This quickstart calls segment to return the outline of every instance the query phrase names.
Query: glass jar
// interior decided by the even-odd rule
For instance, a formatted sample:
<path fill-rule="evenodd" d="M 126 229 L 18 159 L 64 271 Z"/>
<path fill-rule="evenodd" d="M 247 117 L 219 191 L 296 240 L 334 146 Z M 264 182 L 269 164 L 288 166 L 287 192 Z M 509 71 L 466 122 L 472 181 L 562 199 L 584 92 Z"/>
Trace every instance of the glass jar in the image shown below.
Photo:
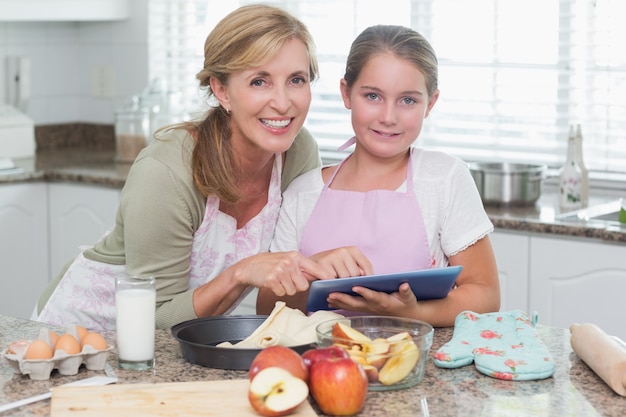
<path fill-rule="evenodd" d="M 141 106 L 139 97 L 134 96 L 129 105 L 123 107 L 115 112 L 116 159 L 120 162 L 133 162 L 139 153 L 148 144 L 148 137 L 150 130 L 150 113 L 148 108 Z"/>

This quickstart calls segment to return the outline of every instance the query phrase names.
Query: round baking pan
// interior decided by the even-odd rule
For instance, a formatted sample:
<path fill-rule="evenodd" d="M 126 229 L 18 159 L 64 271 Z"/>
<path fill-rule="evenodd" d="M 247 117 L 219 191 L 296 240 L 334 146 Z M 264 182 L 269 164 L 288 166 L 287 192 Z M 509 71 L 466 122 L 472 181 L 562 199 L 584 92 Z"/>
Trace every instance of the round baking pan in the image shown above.
<path fill-rule="evenodd" d="M 249 370 L 252 362 L 261 349 L 221 347 L 215 345 L 228 341 L 234 344 L 248 337 L 263 323 L 268 316 L 248 315 L 240 316 L 219 316 L 196 319 L 180 323 L 171 328 L 171 334 L 179 342 L 183 358 L 191 363 L 211 368 L 235 370 Z M 314 343 L 289 347 L 300 353 L 314 346 Z"/>

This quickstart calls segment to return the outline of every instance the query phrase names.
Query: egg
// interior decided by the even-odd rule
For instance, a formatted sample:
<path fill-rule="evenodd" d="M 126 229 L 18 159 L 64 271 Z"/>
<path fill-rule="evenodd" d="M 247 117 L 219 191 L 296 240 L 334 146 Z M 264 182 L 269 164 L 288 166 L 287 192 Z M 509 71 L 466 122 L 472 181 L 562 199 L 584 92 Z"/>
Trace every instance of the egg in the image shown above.
<path fill-rule="evenodd" d="M 50 330 L 49 329 L 49 332 L 50 342 L 53 347 L 56 343 L 59 337 L 59 334 L 54 331 Z"/>
<path fill-rule="evenodd" d="M 88 332 L 88 331 L 85 327 L 78 325 L 76 325 L 76 330 L 78 338 L 79 343 L 83 338 Z"/>
<path fill-rule="evenodd" d="M 22 339 L 9 343 L 9 345 L 7 351 L 8 354 L 14 354 L 23 357 L 31 342 L 27 340 Z"/>
<path fill-rule="evenodd" d="M 53 350 L 50 346 L 46 341 L 40 339 L 36 339 L 29 345 L 24 355 L 24 359 L 31 360 L 45 360 L 49 359 L 53 357 Z"/>
<path fill-rule="evenodd" d="M 96 332 L 87 332 L 81 341 L 81 350 L 87 345 L 91 346 L 97 350 L 107 350 L 107 344 L 103 336 Z"/>
<path fill-rule="evenodd" d="M 70 355 L 76 354 L 81 351 L 80 345 L 77 339 L 72 335 L 67 333 L 60 335 L 54 346 L 54 352 L 61 350 Z"/>

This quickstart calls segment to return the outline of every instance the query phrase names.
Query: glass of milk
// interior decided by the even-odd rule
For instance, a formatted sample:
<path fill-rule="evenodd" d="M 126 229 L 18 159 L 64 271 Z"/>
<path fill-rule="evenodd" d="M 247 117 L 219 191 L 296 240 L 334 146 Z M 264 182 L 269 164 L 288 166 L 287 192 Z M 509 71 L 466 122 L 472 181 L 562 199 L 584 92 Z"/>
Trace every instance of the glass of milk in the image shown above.
<path fill-rule="evenodd" d="M 154 277 L 125 276 L 116 278 L 116 317 L 118 362 L 119 368 L 134 370 L 147 370 L 153 368 L 154 364 L 156 289 Z"/>

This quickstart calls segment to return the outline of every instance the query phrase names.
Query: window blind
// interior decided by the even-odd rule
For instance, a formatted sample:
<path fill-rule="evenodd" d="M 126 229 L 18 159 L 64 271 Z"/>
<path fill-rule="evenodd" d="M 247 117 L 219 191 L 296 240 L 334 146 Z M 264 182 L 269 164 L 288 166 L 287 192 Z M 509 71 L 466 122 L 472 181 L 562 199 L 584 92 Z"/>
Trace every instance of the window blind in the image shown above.
<path fill-rule="evenodd" d="M 305 125 L 319 142 L 323 158 L 329 162 L 343 157 L 336 148 L 352 135 L 349 113 L 344 109 L 339 93 L 339 80 L 343 74 L 346 56 L 352 41 L 365 27 L 375 24 L 398 24 L 412 27 L 429 39 L 439 57 L 440 99 L 425 123 L 417 145 L 425 148 L 443 150 L 469 161 L 504 161 L 545 164 L 557 168 L 564 164 L 569 126 L 578 123 L 582 125 L 585 163 L 591 171 L 626 174 L 626 25 L 621 24 L 626 13 L 626 2 L 618 0 L 476 0 L 470 2 L 463 0 L 274 0 L 264 2 L 285 8 L 299 17 L 310 28 L 317 45 L 321 77 L 313 86 L 313 102 Z M 237 7 L 254 1 L 220 0 L 150 0 L 149 15 L 149 69 L 151 78 L 160 78 L 173 90 L 181 93 L 186 109 L 198 110 L 206 107 L 204 91 L 199 90 L 195 75 L 202 68 L 204 39 L 218 20 Z"/>

